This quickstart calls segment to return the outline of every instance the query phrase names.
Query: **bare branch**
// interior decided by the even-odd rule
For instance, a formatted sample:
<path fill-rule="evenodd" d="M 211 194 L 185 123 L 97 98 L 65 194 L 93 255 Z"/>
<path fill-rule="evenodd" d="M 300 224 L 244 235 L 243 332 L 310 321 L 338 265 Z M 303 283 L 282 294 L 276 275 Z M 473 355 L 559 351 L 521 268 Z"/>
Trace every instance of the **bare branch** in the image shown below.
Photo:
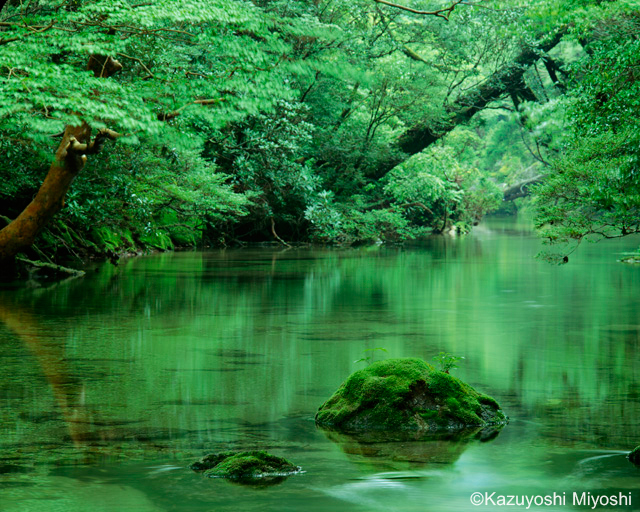
<path fill-rule="evenodd" d="M 420 15 L 430 15 L 439 17 L 443 18 L 448 21 L 451 14 L 453 12 L 457 5 L 461 4 L 464 0 L 456 0 L 448 7 L 433 11 L 428 11 L 418 10 L 405 6 L 393 3 L 386 0 L 373 0 L 378 3 Z"/>
<path fill-rule="evenodd" d="M 141 80 L 146 80 L 150 78 L 154 78 L 153 74 L 150 70 L 139 58 L 130 56 L 126 54 L 122 53 L 117 53 L 117 55 L 134 61 L 139 63 L 138 64 L 149 74 Z"/>
<path fill-rule="evenodd" d="M 26 28 L 32 32 L 25 34 L 21 35 L 10 38 L 0 40 L 0 45 L 4 45 L 24 38 L 30 35 L 35 34 L 42 33 L 47 31 L 53 27 L 56 21 L 52 20 L 48 25 L 40 29 L 36 29 L 35 27 L 31 27 L 27 26 Z M 3 24 L 4 25 L 11 25 L 9 24 Z"/>
<path fill-rule="evenodd" d="M 281 238 L 279 237 L 275 230 L 275 222 L 273 217 L 270 218 L 271 224 L 271 231 L 275 239 L 287 247 L 291 248 L 291 245 L 289 244 Z"/>
<path fill-rule="evenodd" d="M 173 119 L 177 117 L 181 114 L 183 110 L 190 106 L 194 104 L 203 105 L 209 105 L 217 103 L 224 101 L 224 98 L 217 98 L 215 99 L 202 99 L 196 100 L 181 107 L 169 113 L 159 113 L 157 116 L 158 120 L 163 121 L 168 121 Z"/>
<path fill-rule="evenodd" d="M 419 207 L 423 209 L 432 215 L 435 215 L 431 209 L 427 207 L 424 203 L 420 202 L 412 202 L 414 203 L 409 203 L 403 204 L 398 207 L 405 209 L 406 209 L 418 206 Z"/>
<path fill-rule="evenodd" d="M 196 76 L 198 77 L 207 79 L 211 77 L 208 76 L 203 74 L 185 70 L 185 75 L 188 79 L 189 76 Z"/>
<path fill-rule="evenodd" d="M 87 69 L 93 72 L 96 78 L 107 78 L 122 70 L 122 64 L 110 56 L 107 56 L 92 54 L 89 58 Z"/>

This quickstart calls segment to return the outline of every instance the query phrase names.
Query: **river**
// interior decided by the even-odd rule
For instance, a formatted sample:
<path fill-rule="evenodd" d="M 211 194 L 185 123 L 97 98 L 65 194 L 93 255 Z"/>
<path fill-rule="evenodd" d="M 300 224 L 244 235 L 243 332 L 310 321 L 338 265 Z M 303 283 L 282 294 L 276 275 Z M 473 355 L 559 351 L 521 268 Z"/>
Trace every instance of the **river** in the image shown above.
<path fill-rule="evenodd" d="M 623 495 L 632 501 L 615 510 L 640 510 L 640 472 L 624 456 L 640 442 L 636 421 L 640 415 L 640 268 L 616 262 L 622 252 L 637 248 L 638 239 L 583 245 L 567 265 L 553 266 L 533 258 L 541 247 L 526 221 L 498 218 L 488 220 L 467 237 L 434 239 L 402 247 L 381 246 L 351 249 L 274 247 L 158 254 L 92 267 L 83 279 L 0 290 L 0 511 L 136 511 L 400 511 L 501 510 L 497 496 L 565 496 L 543 510 L 590 509 L 574 502 L 574 497 Z M 317 430 L 312 417 L 317 409 L 350 373 L 366 365 L 361 358 L 420 357 L 429 361 L 442 351 L 465 357 L 453 373 L 499 401 L 511 421 L 495 438 L 461 438 L 442 436 L 419 440 L 359 440 Z M 207 452 L 264 448 L 301 466 L 305 472 L 272 486 L 246 486 L 223 480 L 204 478 L 185 467 Z M 483 506 L 474 507 L 470 501 L 473 492 L 482 492 Z"/>

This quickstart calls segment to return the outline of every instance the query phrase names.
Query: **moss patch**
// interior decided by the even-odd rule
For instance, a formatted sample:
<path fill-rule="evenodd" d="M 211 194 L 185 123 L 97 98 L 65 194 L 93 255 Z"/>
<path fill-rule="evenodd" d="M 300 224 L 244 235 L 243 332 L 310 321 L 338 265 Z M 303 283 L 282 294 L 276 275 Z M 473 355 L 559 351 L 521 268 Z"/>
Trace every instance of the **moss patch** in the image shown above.
<path fill-rule="evenodd" d="M 640 465 L 640 446 L 639 446 L 634 449 L 634 450 L 630 452 L 628 457 L 631 462 L 636 465 Z"/>
<path fill-rule="evenodd" d="M 316 424 L 348 430 L 424 430 L 457 429 L 506 423 L 507 419 L 495 400 L 478 392 L 456 377 L 438 370 L 421 359 L 405 358 L 381 361 L 354 373 L 345 381 L 329 400 L 322 405 L 316 415 Z"/>
<path fill-rule="evenodd" d="M 210 477 L 237 479 L 254 479 L 268 477 L 281 477 L 290 475 L 300 471 L 300 467 L 296 466 L 286 459 L 272 455 L 264 451 L 246 451 L 244 452 L 225 452 L 207 455 L 189 467 L 195 471 L 203 471 L 205 476 Z"/>
<path fill-rule="evenodd" d="M 199 220 L 191 218 L 180 218 L 177 213 L 170 210 L 164 210 L 157 220 L 159 226 L 164 226 L 165 236 L 169 237 L 173 244 L 179 247 L 194 247 L 202 242 L 202 235 L 203 225 Z"/>

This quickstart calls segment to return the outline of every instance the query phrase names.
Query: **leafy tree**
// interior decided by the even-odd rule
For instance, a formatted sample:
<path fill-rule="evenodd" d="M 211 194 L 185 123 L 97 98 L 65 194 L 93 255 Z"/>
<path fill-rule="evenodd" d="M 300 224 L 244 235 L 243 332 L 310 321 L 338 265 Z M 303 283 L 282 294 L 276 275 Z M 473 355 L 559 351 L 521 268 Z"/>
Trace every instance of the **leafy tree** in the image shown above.
<path fill-rule="evenodd" d="M 434 147 L 409 160 L 392 171 L 388 174 L 389 180 L 383 191 L 391 197 L 396 208 L 402 209 L 414 225 L 434 226 L 438 232 L 449 231 L 454 225 L 460 232 L 466 232 L 488 212 L 496 209 L 502 201 L 502 194 L 496 185 L 481 175 L 477 169 L 461 165 L 450 147 Z"/>
<path fill-rule="evenodd" d="M 0 91 L 0 130 L 6 140 L 21 148 L 22 160 L 41 158 L 46 153 L 54 154 L 53 134 L 62 136 L 43 186 L 23 212 L 0 232 L 0 261 L 7 263 L 32 244 L 36 236 L 62 206 L 71 183 L 110 139 L 144 148 L 142 152 L 150 158 L 140 169 L 156 169 L 137 180 L 139 188 L 162 176 L 156 190 L 170 202 L 206 204 L 205 213 L 241 212 L 242 201 L 217 177 L 211 177 L 211 166 L 202 160 L 203 134 L 256 114 L 273 110 L 276 99 L 290 97 L 292 92 L 285 77 L 291 72 L 283 60 L 293 49 L 279 34 L 300 31 L 300 25 L 268 17 L 251 3 L 240 0 L 216 0 L 205 4 L 187 0 L 137 3 L 125 1 L 56 2 L 41 0 L 26 4 L 11 2 L 3 12 L 0 57 L 3 87 Z M 10 181 L 14 174 L 5 168 Z M 14 192 L 22 185 L 16 182 Z"/>
<path fill-rule="evenodd" d="M 640 145 L 640 68 L 640 12 L 636 11 L 621 12 L 600 21 L 595 28 L 598 38 L 587 47 L 588 51 L 584 58 L 573 70 L 574 82 L 570 94 L 569 121 L 573 137 L 562 157 L 555 161 L 543 185 L 539 186 L 537 201 L 538 213 L 536 222 L 541 234 L 550 244 L 562 244 L 561 252 L 547 255 L 551 259 L 563 261 L 585 239 L 593 240 L 619 237 L 640 232 L 640 183 L 639 179 Z"/>
<path fill-rule="evenodd" d="M 246 219 L 253 231 L 261 231 L 273 221 L 275 230 L 275 224 L 284 225 L 295 231 L 286 233 L 299 239 L 306 229 L 306 222 L 302 214 L 318 193 L 321 180 L 313 168 L 313 160 L 305 158 L 309 153 L 315 127 L 306 120 L 307 107 L 303 104 L 282 99 L 276 103 L 274 112 L 254 115 L 235 127 L 235 140 L 232 144 L 221 132 L 206 153 L 226 163 L 223 167 L 235 189 L 251 198 L 250 213 Z"/>

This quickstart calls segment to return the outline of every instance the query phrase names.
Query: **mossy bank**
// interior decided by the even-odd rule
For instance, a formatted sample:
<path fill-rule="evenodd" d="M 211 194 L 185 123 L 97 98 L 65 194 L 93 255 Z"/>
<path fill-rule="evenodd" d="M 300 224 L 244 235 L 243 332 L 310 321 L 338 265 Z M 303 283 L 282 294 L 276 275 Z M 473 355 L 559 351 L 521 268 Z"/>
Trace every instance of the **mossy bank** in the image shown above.
<path fill-rule="evenodd" d="M 320 408 L 315 417 L 317 425 L 347 430 L 455 430 L 475 426 L 483 426 L 507 423 L 507 419 L 496 400 L 478 392 L 458 378 L 436 369 L 421 359 L 413 358 L 404 358 L 380 361 L 352 374 Z"/>

